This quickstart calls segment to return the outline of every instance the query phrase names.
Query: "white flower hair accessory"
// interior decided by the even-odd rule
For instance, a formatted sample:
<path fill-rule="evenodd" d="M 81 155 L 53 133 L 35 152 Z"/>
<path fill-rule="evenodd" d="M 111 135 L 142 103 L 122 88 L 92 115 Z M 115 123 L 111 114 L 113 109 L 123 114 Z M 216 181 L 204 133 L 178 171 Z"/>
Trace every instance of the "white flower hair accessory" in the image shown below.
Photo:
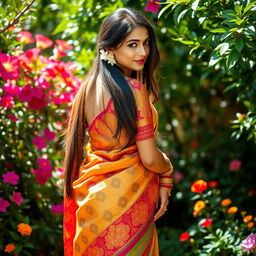
<path fill-rule="evenodd" d="M 114 58 L 114 54 L 111 52 L 109 52 L 103 49 L 101 49 L 100 52 L 100 59 L 103 60 L 107 61 L 107 62 L 113 66 L 115 63 L 116 65 L 116 60 Z"/>

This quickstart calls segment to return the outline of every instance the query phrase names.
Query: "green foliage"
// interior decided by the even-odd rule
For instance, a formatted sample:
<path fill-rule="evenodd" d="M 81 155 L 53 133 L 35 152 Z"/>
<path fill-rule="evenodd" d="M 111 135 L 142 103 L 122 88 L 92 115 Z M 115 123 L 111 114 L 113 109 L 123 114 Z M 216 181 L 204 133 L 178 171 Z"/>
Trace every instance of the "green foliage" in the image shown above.
<path fill-rule="evenodd" d="M 254 120 L 256 111 L 255 102 L 256 91 L 255 80 L 255 72 L 251 72 L 255 69 L 256 54 L 256 47 L 254 42 L 256 33 L 255 29 L 256 21 L 256 1 L 186 1 L 186 5 L 180 3 L 180 1 L 167 1 L 165 6 L 159 16 L 171 8 L 171 12 L 167 14 L 172 15 L 173 23 L 167 26 L 167 30 L 170 34 L 172 39 L 190 47 L 190 55 L 196 60 L 203 70 L 207 70 L 207 72 L 214 72 L 218 78 L 216 82 L 220 83 L 224 83 L 225 91 L 235 89 L 237 93 L 237 101 L 245 106 L 250 117 Z M 249 139 L 256 140 L 255 131 L 253 122 L 248 123 L 247 129 L 239 128 L 240 124 L 239 120 L 234 120 L 237 130 L 232 134 L 238 139 L 245 131 Z"/>

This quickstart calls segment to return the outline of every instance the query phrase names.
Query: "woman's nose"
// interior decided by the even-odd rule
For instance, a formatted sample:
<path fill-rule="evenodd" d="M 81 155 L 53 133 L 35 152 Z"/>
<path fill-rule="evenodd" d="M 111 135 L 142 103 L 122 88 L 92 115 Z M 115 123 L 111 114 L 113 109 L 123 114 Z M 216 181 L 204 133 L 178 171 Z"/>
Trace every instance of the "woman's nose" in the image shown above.
<path fill-rule="evenodd" d="M 144 45 L 141 45 L 139 48 L 138 54 L 142 56 L 145 56 L 146 54 L 146 48 L 145 50 Z"/>

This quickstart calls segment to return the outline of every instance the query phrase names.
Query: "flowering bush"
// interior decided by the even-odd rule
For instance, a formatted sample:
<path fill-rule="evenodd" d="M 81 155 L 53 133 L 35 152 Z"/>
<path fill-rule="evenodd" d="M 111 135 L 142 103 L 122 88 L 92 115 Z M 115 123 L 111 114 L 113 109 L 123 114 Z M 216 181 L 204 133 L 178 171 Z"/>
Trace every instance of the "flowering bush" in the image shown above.
<path fill-rule="evenodd" d="M 0 219 L 1 223 L 0 232 L 1 236 L 0 249 L 0 255 L 4 252 L 26 255 L 62 255 L 62 240 L 61 242 L 63 205 L 62 198 L 62 180 L 63 172 L 61 168 L 63 159 L 62 148 L 60 143 L 61 137 L 57 136 L 65 127 L 65 122 L 68 118 L 67 113 L 74 95 L 81 82 L 80 78 L 74 75 L 75 69 L 73 63 L 60 60 L 66 55 L 66 50 L 71 50 L 72 46 L 61 40 L 56 40 L 56 43 L 42 35 L 38 34 L 33 38 L 32 34 L 26 31 L 19 31 L 17 35 L 16 47 L 7 53 L 0 52 L 0 74 L 1 78 L 0 101 L 0 135 L 1 139 L 0 160 L 1 171 L 0 182 Z M 44 52 L 47 47 L 47 52 L 53 44 L 52 56 L 47 57 Z M 35 42 L 35 48 L 27 45 Z"/>
<path fill-rule="evenodd" d="M 196 223 L 191 226 L 188 231 L 182 233 L 179 239 L 181 242 L 185 242 L 188 247 L 188 253 L 185 255 L 212 255 L 210 256 L 219 255 L 243 255 L 241 244 L 245 248 L 245 252 L 255 248 L 255 238 L 253 235 L 242 242 L 242 240 L 250 231 L 255 229 L 255 223 L 256 219 L 252 215 L 248 215 L 246 211 L 239 211 L 238 207 L 232 204 L 232 200 L 228 198 L 223 199 L 221 190 L 217 187 L 212 188 L 208 186 L 206 181 L 200 179 L 194 182 L 191 187 L 191 191 L 197 194 L 192 197 L 195 202 L 193 209 L 193 215 L 196 219 Z M 200 184 L 199 189 L 195 189 L 199 183 Z M 203 194 L 202 192 L 202 184 L 204 184 Z"/>

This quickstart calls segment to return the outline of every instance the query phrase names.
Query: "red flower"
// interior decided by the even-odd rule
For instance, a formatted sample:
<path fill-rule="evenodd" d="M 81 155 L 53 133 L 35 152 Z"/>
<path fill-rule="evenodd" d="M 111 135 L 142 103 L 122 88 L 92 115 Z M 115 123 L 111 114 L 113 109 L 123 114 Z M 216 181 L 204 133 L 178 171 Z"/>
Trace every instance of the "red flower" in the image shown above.
<path fill-rule="evenodd" d="M 207 187 L 210 188 L 214 188 L 219 186 L 219 182 L 217 181 L 211 181 L 207 182 Z"/>
<path fill-rule="evenodd" d="M 184 241 L 188 240 L 190 238 L 190 234 L 187 232 L 185 232 L 181 234 L 179 240 L 183 242 Z"/>
<path fill-rule="evenodd" d="M 36 41 L 36 47 L 42 49 L 44 49 L 52 46 L 53 42 L 51 40 L 44 36 L 40 34 L 36 34 L 38 35 L 35 35 Z"/>
<path fill-rule="evenodd" d="M 13 96 L 13 97 L 18 95 L 20 90 L 20 88 L 21 87 L 17 86 L 11 82 L 7 82 L 7 83 L 3 85 L 3 91 L 5 92 L 6 96 Z"/>
<path fill-rule="evenodd" d="M 192 140 L 189 145 L 191 149 L 192 148 L 194 149 L 198 147 L 198 142 L 196 140 Z"/>
<path fill-rule="evenodd" d="M 56 136 L 56 133 L 51 131 L 50 130 L 49 128 L 45 128 L 44 133 L 45 138 L 48 140 L 54 140 Z"/>
<path fill-rule="evenodd" d="M 232 160 L 229 164 L 229 170 L 234 171 L 238 171 L 241 167 L 241 161 L 237 159 Z"/>
<path fill-rule="evenodd" d="M 212 219 L 210 218 L 205 220 L 204 220 L 202 224 L 201 222 L 201 227 L 209 227 L 212 223 Z"/>
<path fill-rule="evenodd" d="M 28 107 L 33 110 L 40 110 L 46 106 L 47 106 L 47 102 L 45 98 L 43 96 L 42 98 L 32 97 L 32 98 L 28 103 Z"/>
<path fill-rule="evenodd" d="M 6 97 L 2 97 L 0 100 L 0 105 L 4 107 L 5 108 L 11 108 L 14 104 L 13 97 L 9 96 L 4 96 Z"/>
<path fill-rule="evenodd" d="M 201 193 L 205 190 L 207 189 L 207 182 L 203 180 L 200 179 L 196 181 L 192 184 L 191 189 L 191 191 L 195 193 Z"/>
<path fill-rule="evenodd" d="M 23 43 L 23 44 L 27 44 L 32 43 L 34 42 L 34 38 L 33 40 L 32 35 L 30 32 L 25 31 L 21 31 L 17 33 L 17 40 Z"/>
<path fill-rule="evenodd" d="M 32 141 L 35 146 L 36 144 L 36 147 L 40 150 L 46 147 L 47 145 L 43 137 L 41 136 L 35 136 Z"/>
<path fill-rule="evenodd" d="M 20 68 L 19 59 L 15 56 L 10 56 L 5 54 L 1 54 L 0 52 L 0 75 L 4 81 L 11 80 L 15 80 L 19 79 L 20 73 Z"/>
<path fill-rule="evenodd" d="M 147 3 L 147 5 L 145 7 L 145 11 L 148 12 L 158 13 L 160 6 L 161 5 L 157 3 L 160 1 L 154 0 L 148 0 Z"/>

